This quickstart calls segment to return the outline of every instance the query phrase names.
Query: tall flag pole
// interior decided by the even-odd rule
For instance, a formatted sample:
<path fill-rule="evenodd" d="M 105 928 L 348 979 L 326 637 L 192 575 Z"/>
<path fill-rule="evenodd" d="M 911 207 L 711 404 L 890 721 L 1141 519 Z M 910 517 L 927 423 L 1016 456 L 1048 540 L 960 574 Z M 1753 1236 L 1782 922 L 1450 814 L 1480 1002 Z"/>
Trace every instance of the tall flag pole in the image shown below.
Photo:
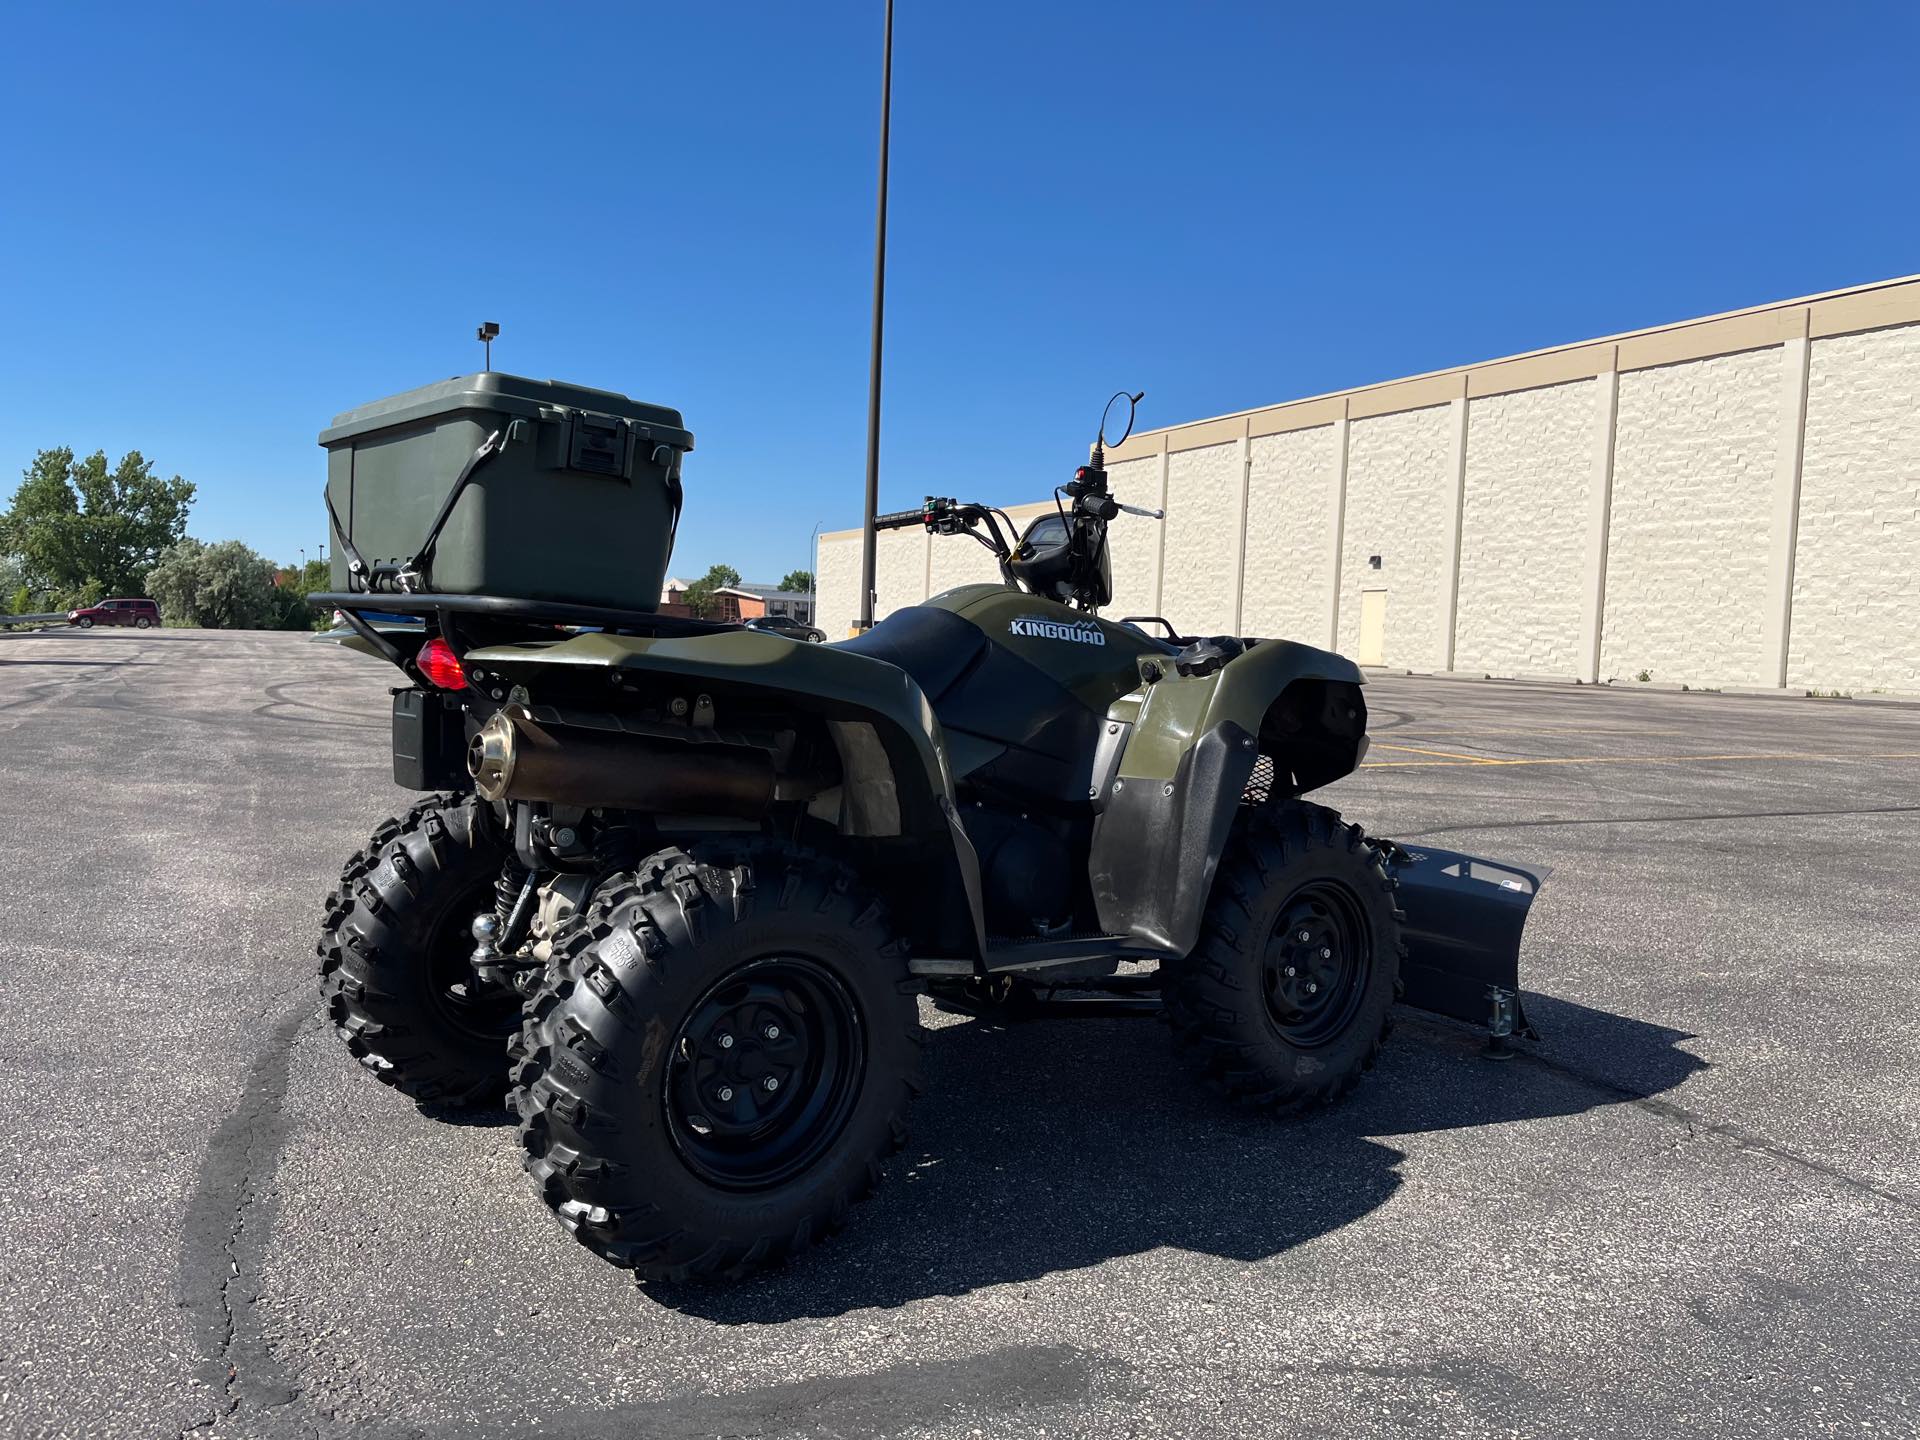
<path fill-rule="evenodd" d="M 866 469 L 866 482 L 862 537 L 859 628 L 864 631 L 873 625 L 875 594 L 876 540 L 875 521 L 878 501 L 880 419 L 886 238 L 887 226 L 893 0 L 886 0 L 883 48 L 882 109 L 880 135 Z"/>

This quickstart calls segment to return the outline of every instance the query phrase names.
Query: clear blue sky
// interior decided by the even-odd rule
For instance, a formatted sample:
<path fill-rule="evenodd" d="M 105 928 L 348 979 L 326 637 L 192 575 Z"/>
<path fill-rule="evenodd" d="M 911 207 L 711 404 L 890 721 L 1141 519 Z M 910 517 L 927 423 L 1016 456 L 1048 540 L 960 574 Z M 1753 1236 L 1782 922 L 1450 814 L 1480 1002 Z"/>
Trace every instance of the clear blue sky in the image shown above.
<path fill-rule="evenodd" d="M 880 4 L 572 5 L 257 3 L 14 7 L 0 54 L 0 475 L 7 487 L 39 447 L 139 449 L 200 485 L 194 534 L 241 538 L 282 560 L 325 537 L 316 433 L 337 410 L 477 366 L 476 322 L 499 320 L 498 369 L 600 385 L 682 408 L 698 438 L 676 571 L 727 561 L 757 580 L 806 563 L 811 529 L 857 524 L 862 477 Z M 1003 502 L 1039 496 L 1079 459 L 1106 394 L 1123 385 L 1147 389 L 1143 424 L 1162 424 L 1583 337 L 1920 270 L 1920 9 L 1910 4 L 1315 5 L 902 1 L 896 35 L 893 226 L 882 506 L 905 507 L 930 490 Z"/>

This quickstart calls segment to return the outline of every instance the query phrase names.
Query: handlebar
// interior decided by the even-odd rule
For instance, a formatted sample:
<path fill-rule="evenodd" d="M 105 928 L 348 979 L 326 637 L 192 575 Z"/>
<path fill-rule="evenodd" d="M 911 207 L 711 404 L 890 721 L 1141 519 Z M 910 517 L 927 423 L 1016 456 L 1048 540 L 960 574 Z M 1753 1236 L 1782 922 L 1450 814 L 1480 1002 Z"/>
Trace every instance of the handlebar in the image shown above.
<path fill-rule="evenodd" d="M 915 509 L 875 516 L 874 525 L 875 530 L 886 530 L 920 525 L 925 522 L 926 513 L 923 507 Z"/>

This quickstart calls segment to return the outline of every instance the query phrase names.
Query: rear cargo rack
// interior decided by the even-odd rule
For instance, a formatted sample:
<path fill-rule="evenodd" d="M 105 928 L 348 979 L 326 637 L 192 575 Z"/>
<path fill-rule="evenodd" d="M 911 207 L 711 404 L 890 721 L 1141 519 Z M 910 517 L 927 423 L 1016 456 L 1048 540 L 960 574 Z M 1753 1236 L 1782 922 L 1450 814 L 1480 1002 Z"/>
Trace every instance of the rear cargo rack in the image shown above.
<path fill-rule="evenodd" d="M 591 627 L 618 632 L 664 637 L 717 633 L 742 628 L 735 622 L 701 620 L 646 611 L 492 595 L 388 592 L 327 592 L 309 594 L 308 604 L 317 609 L 335 609 L 357 616 L 361 611 L 435 618 L 444 613 L 479 616 L 501 620 Z"/>

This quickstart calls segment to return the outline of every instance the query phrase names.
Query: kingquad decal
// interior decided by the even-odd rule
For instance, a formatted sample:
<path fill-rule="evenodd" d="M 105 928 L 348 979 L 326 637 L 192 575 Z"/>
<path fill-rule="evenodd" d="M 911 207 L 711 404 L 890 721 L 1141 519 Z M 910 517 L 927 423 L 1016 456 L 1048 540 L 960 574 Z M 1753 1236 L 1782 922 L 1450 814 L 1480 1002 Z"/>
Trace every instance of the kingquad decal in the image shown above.
<path fill-rule="evenodd" d="M 1105 646 L 1106 636 L 1093 621 L 1061 622 L 1041 616 L 1020 616 L 1009 622 L 1008 633 L 1013 636 L 1051 639 L 1098 646 Z"/>

